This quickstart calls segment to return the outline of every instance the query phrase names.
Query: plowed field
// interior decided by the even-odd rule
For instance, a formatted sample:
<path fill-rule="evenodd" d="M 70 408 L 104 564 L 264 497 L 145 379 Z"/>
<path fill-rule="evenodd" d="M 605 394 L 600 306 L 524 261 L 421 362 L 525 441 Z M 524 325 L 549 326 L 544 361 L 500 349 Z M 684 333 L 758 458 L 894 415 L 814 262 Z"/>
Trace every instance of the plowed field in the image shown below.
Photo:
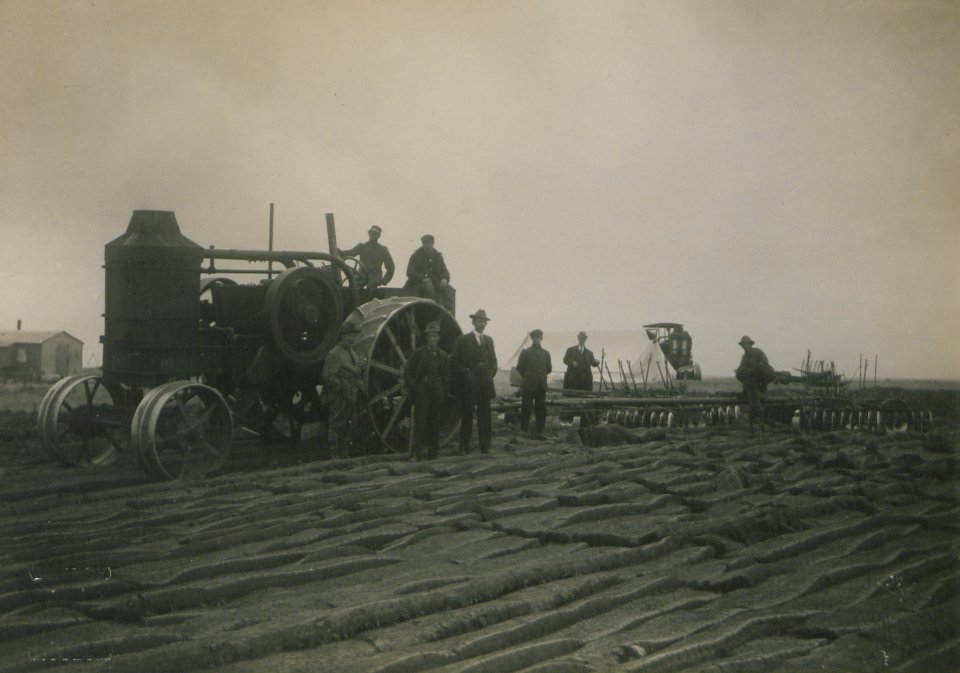
<path fill-rule="evenodd" d="M 479 672 L 575 673 L 591 671 L 944 671 L 960 670 L 960 524 L 956 419 L 946 419 L 933 433 L 877 435 L 846 431 L 803 436 L 781 427 L 754 438 L 742 427 L 636 432 L 636 442 L 596 448 L 579 445 L 554 423 L 543 442 L 514 438 L 500 425 L 491 455 L 445 456 L 428 463 L 392 458 L 316 461 L 307 454 L 271 453 L 254 444 L 242 445 L 228 473 L 202 482 L 151 483 L 130 463 L 94 471 L 58 469 L 37 454 L 33 439 L 7 440 L 0 489 L 0 671 L 122 672 L 183 671 Z"/>

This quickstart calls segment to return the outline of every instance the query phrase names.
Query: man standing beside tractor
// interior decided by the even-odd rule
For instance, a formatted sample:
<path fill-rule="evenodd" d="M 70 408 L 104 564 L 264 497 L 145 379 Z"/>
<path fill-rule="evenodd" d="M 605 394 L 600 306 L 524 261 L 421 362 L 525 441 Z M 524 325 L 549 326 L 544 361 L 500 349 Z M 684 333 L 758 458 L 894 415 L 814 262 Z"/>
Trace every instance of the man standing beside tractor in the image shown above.
<path fill-rule="evenodd" d="M 322 372 L 323 391 L 327 401 L 328 415 L 328 445 L 335 458 L 347 458 L 358 453 L 354 448 L 357 436 L 358 423 L 365 402 L 366 392 L 363 375 L 366 368 L 365 358 L 357 353 L 354 347 L 359 329 L 354 323 L 343 323 L 340 332 L 340 341 L 325 357 Z"/>
<path fill-rule="evenodd" d="M 492 436 L 491 407 L 490 402 L 495 396 L 494 377 L 497 371 L 497 361 L 493 339 L 483 333 L 489 319 L 484 310 L 480 309 L 470 316 L 474 327 L 473 331 L 459 336 L 455 342 L 451 358 L 461 404 L 461 418 L 459 450 L 461 454 L 468 454 L 471 440 L 474 412 L 476 412 L 478 441 L 480 453 L 489 453 Z"/>
<path fill-rule="evenodd" d="M 402 379 L 405 390 L 411 395 L 414 407 L 412 412 L 414 441 L 412 460 L 433 459 L 438 456 L 441 425 L 444 407 L 451 388 L 451 374 L 449 357 L 439 346 L 441 328 L 439 322 L 434 321 L 428 324 L 425 329 L 426 344 L 415 349 L 405 364 Z"/>

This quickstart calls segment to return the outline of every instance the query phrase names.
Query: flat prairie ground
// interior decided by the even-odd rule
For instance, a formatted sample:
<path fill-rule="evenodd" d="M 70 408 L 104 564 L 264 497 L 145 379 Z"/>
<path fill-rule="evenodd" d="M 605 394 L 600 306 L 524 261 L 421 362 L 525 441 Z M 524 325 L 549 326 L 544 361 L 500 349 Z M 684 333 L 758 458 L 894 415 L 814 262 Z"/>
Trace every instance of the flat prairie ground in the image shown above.
<path fill-rule="evenodd" d="M 432 462 L 409 462 L 400 455 L 323 462 L 309 443 L 296 451 L 241 442 L 225 473 L 202 481 L 150 483 L 131 457 L 95 471 L 59 468 L 42 455 L 32 433 L 7 426 L 0 439 L 0 671 L 159 672 L 476 672 L 575 673 L 597 671 L 960 671 L 960 536 L 957 391 L 936 390 L 910 393 L 938 409 L 931 433 L 877 434 L 846 430 L 804 435 L 779 424 L 754 438 L 743 425 L 638 430 L 617 446 L 585 447 L 567 427 L 550 418 L 546 440 L 525 440 L 497 421 L 492 455 L 443 456 Z"/>

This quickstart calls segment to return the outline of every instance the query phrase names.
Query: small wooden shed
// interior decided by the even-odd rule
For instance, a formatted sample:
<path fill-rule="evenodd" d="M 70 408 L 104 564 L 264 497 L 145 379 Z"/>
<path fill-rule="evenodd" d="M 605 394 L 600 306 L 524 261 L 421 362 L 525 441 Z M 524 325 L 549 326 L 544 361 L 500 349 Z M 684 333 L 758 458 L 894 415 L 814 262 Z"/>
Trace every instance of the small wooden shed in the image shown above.
<path fill-rule="evenodd" d="M 0 377 L 5 379 L 36 380 L 66 376 L 79 373 L 82 367 L 82 356 L 83 342 L 65 331 L 0 331 Z"/>

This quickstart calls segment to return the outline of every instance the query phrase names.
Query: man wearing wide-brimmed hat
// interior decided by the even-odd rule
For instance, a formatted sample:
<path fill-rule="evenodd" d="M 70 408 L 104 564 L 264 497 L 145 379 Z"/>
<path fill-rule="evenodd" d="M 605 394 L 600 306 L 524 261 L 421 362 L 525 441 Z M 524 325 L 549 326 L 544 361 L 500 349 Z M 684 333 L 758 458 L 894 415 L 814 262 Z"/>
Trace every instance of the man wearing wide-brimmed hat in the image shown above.
<path fill-rule="evenodd" d="M 404 288 L 413 291 L 419 296 L 436 301 L 451 313 L 455 314 L 455 290 L 450 284 L 450 275 L 445 263 L 442 253 L 435 249 L 435 237 L 429 233 L 421 237 L 421 247 L 416 250 L 409 259 L 406 272 L 407 278 Z"/>
<path fill-rule="evenodd" d="M 432 321 L 424 328 L 425 345 L 416 348 L 405 363 L 402 380 L 404 387 L 413 404 L 414 442 L 412 459 L 432 459 L 437 457 L 439 450 L 440 429 L 451 387 L 451 373 L 448 355 L 439 346 L 441 335 L 441 327 L 439 321 Z"/>
<path fill-rule="evenodd" d="M 740 381 L 749 406 L 749 421 L 751 434 L 754 434 L 754 422 L 759 421 L 761 433 L 765 433 L 765 422 L 761 396 L 766 392 L 767 385 L 775 379 L 775 371 L 769 363 L 766 354 L 760 349 L 755 347 L 755 342 L 748 336 L 744 335 L 738 343 L 744 351 L 739 365 L 735 371 L 736 379 Z"/>
<path fill-rule="evenodd" d="M 360 329 L 353 323 L 347 322 L 342 325 L 340 331 L 340 341 L 325 357 L 322 372 L 323 394 L 327 402 L 328 420 L 327 424 L 328 432 L 327 445 L 334 456 L 340 458 L 347 458 L 357 453 L 355 445 L 358 421 L 365 402 L 366 393 L 363 375 L 365 368 L 364 358 L 353 348 Z"/>
<path fill-rule="evenodd" d="M 357 274 L 362 285 L 369 293 L 371 298 L 377 295 L 376 291 L 378 287 L 388 284 L 394 275 L 395 269 L 394 262 L 388 248 L 379 242 L 383 230 L 377 225 L 373 225 L 368 231 L 368 241 L 363 242 L 347 250 L 339 250 L 340 257 L 358 257 L 361 266 Z"/>
<path fill-rule="evenodd" d="M 473 416 L 476 411 L 479 448 L 481 453 L 489 453 L 492 435 L 490 400 L 495 397 L 494 378 L 497 371 L 497 361 L 493 339 L 483 333 L 489 319 L 483 308 L 470 315 L 475 330 L 458 337 L 454 345 L 451 361 L 461 406 L 460 453 L 468 453 L 472 435 Z"/>

